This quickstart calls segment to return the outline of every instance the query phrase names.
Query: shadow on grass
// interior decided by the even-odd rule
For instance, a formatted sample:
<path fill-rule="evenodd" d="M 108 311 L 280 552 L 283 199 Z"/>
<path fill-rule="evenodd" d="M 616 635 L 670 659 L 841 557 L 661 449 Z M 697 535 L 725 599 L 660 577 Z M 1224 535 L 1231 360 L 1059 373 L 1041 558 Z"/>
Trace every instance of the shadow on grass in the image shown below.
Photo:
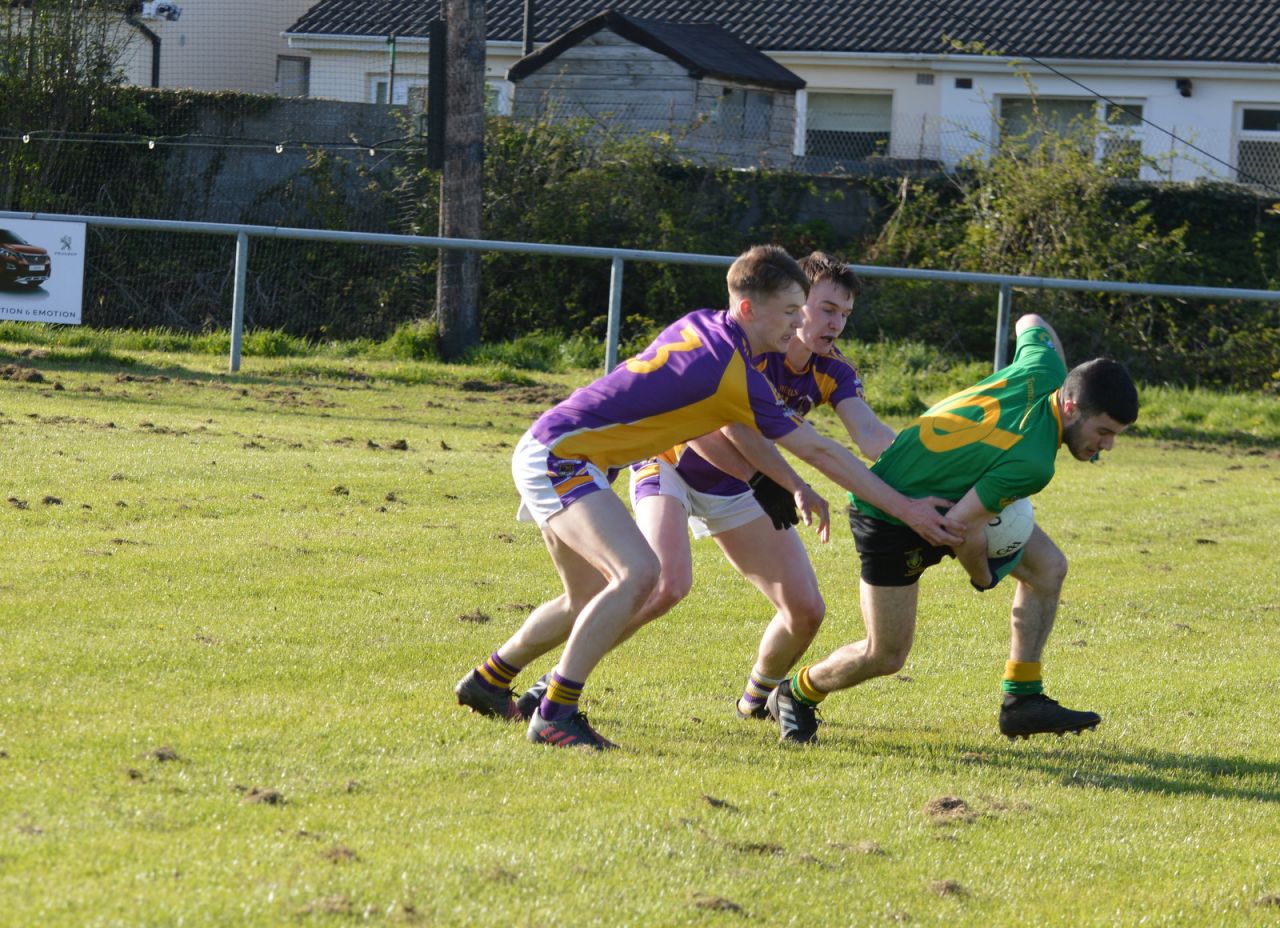
<path fill-rule="evenodd" d="M 1144 426 L 1135 425 L 1130 432 L 1132 436 L 1168 442 L 1192 449 L 1197 449 L 1212 446 L 1230 445 L 1248 449 L 1258 449 L 1269 450 L 1280 449 L 1280 440 L 1233 429 L 1211 428 L 1191 428 L 1169 425 Z"/>
<path fill-rule="evenodd" d="M 1034 773 L 1056 780 L 1060 785 L 1165 795 L 1193 795 L 1274 803 L 1280 803 L 1280 763 L 1249 758 L 1149 750 L 1128 751 L 1088 744 L 1089 733 L 1079 739 L 1069 734 L 1061 741 L 1044 737 L 993 746 L 991 742 L 951 742 L 948 765 L 974 766 L 1017 773 Z M 866 747 L 892 755 L 942 761 L 936 746 L 885 740 Z"/>
<path fill-rule="evenodd" d="M 329 364 L 293 358 L 270 358 L 283 369 L 258 373 L 198 370 L 178 364 L 151 364 L 126 354 L 100 348 L 78 349 L 51 348 L 32 354 L 0 347 L 0 363 L 33 368 L 46 375 L 67 372 L 114 375 L 139 379 L 159 379 L 247 386 L 288 387 L 314 386 L 327 381 L 336 387 L 380 383 L 413 386 L 418 385 L 437 386 L 469 392 L 487 392 L 540 387 L 538 379 L 517 372 L 505 371 L 491 379 L 481 379 L 484 373 L 463 367 L 456 369 L 427 367 L 413 361 L 397 361 L 398 368 L 368 371 L 340 361 Z M 566 396 L 569 390 L 557 388 L 557 392 Z"/>

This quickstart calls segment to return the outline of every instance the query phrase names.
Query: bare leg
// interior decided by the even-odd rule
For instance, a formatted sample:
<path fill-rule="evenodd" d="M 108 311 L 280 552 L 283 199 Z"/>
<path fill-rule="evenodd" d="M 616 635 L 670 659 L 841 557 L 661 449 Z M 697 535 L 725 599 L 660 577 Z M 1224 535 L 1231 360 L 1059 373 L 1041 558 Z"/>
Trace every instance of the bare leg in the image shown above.
<path fill-rule="evenodd" d="M 799 535 L 793 530 L 777 531 L 768 518 L 761 517 L 741 527 L 716 535 L 715 539 L 730 562 L 747 579 L 769 600 L 776 610 L 761 639 L 753 671 L 763 677 L 775 679 L 785 675 L 810 646 L 821 625 L 826 610 L 812 567 Z M 739 711 L 749 711 L 751 707 L 739 702 Z"/>
<path fill-rule="evenodd" d="M 1044 648 L 1054 623 L 1062 587 L 1067 571 L 1067 559 L 1046 534 L 1037 527 L 1026 545 L 1024 555 L 1012 574 L 1018 581 L 1012 602 L 1010 660 L 1021 662 L 1039 662 Z"/>
<path fill-rule="evenodd" d="M 584 682 L 598 663 L 615 643 L 629 621 L 648 598 L 657 582 L 659 573 L 658 560 L 622 502 L 612 492 L 596 492 L 584 497 L 551 518 L 546 527 L 579 558 L 589 563 L 605 580 L 605 586 L 589 599 L 577 615 L 557 669 L 561 677 Z M 567 580 L 576 573 L 576 562 L 566 559 L 556 565 Z M 575 589 L 568 592 L 571 602 L 579 598 Z M 553 561 L 559 552 L 558 545 L 551 549 Z"/>
<path fill-rule="evenodd" d="M 865 639 L 840 648 L 823 660 L 809 668 L 809 680 L 824 693 L 850 688 L 868 679 L 895 673 L 903 666 L 913 643 L 918 601 L 918 583 L 902 587 L 872 586 L 860 580 L 861 609 L 867 632 Z"/>
<path fill-rule="evenodd" d="M 525 667 L 535 659 L 564 643 L 572 631 L 574 620 L 590 600 L 603 591 L 606 585 L 605 578 L 597 569 L 567 546 L 547 527 L 542 532 L 545 543 L 564 586 L 564 593 L 536 608 L 517 631 L 497 651 L 501 658 L 516 667 Z"/>
<path fill-rule="evenodd" d="M 674 497 L 666 495 L 656 495 L 642 498 L 635 506 L 635 521 L 659 561 L 659 578 L 648 599 L 628 623 L 618 641 L 624 641 L 646 624 L 662 616 L 687 596 L 692 586 L 692 565 L 687 513 L 682 503 Z"/>
<path fill-rule="evenodd" d="M 1018 581 L 1012 604 L 1010 658 L 1014 662 L 1038 664 L 1053 626 L 1062 586 L 1067 573 L 1067 558 L 1040 529 L 1036 528 L 1013 575 Z M 1098 713 L 1069 709 L 1037 693 L 1005 694 L 999 718 L 999 731 L 1012 739 L 1046 733 L 1063 734 L 1067 732 L 1079 733 L 1097 726 L 1101 720 Z"/>

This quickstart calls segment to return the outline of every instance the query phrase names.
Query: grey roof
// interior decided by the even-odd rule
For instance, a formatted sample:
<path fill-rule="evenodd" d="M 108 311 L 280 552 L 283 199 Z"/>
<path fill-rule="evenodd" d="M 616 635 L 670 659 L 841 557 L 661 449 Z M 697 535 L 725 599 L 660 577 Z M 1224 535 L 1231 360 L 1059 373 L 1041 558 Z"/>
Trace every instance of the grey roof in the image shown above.
<path fill-rule="evenodd" d="M 608 8 L 637 17 L 668 22 L 714 22 L 750 46 L 763 50 L 935 54 L 948 50 L 948 39 L 983 43 L 990 51 L 1019 56 L 1121 60 L 1280 63 L 1280 4 L 1273 0 L 536 0 L 535 42 L 548 42 Z M 438 5 L 420 0 L 321 0 L 288 31 L 295 34 L 378 36 L 425 36 L 427 23 L 438 16 Z M 487 35 L 490 41 L 521 41 L 524 0 L 494 0 L 486 4 Z"/>
<path fill-rule="evenodd" d="M 798 90 L 806 86 L 805 81 L 786 68 L 746 44 L 719 26 L 711 23 L 673 23 L 644 19 L 607 10 L 579 25 L 517 62 L 507 73 L 508 80 L 517 80 L 540 69 L 593 34 L 605 29 L 665 56 L 685 67 L 694 78 L 706 76 L 786 90 Z"/>

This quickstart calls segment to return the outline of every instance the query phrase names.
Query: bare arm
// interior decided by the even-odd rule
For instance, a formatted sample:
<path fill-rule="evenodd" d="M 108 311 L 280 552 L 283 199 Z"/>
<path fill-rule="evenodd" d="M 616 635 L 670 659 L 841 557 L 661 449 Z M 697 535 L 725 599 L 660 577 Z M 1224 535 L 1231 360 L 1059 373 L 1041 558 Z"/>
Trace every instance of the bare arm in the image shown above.
<path fill-rule="evenodd" d="M 963 524 L 937 512 L 938 508 L 950 508 L 953 502 L 936 497 L 908 499 L 875 475 L 847 449 L 837 443 L 818 434 L 809 424 L 805 423 L 779 440 L 779 444 L 816 468 L 840 486 L 909 526 L 932 545 L 957 545 L 963 541 Z"/>
<path fill-rule="evenodd" d="M 727 436 L 724 431 L 715 431 L 686 443 L 702 457 L 719 470 L 743 481 L 748 481 L 759 468 L 753 466 Z M 739 425 L 725 428 L 746 428 Z M 784 487 L 790 488 L 788 484 L 782 483 Z"/>
<path fill-rule="evenodd" d="M 812 524 L 812 515 L 818 515 L 818 535 L 824 543 L 829 539 L 829 504 L 809 486 L 782 456 L 775 445 L 753 428 L 737 423 L 724 426 L 723 433 L 731 439 L 733 445 L 755 470 L 760 471 L 793 494 L 798 509 L 806 525 Z"/>
<path fill-rule="evenodd" d="M 985 588 L 992 581 L 987 556 L 986 524 L 998 514 L 986 509 L 974 489 L 970 489 L 947 515 L 965 524 L 965 541 L 953 547 L 956 557 L 974 582 Z"/>
<path fill-rule="evenodd" d="M 844 424 L 850 436 L 866 458 L 874 462 L 892 442 L 896 436 L 895 432 L 878 418 L 865 401 L 856 397 L 849 397 L 839 403 L 835 411 Z"/>
<path fill-rule="evenodd" d="M 1035 327 L 1039 327 L 1047 330 L 1053 341 L 1054 347 L 1065 365 L 1067 363 L 1061 341 L 1057 333 L 1050 324 L 1037 314 L 1031 313 L 1020 317 L 1015 325 L 1015 337 L 1019 336 L 1029 329 Z"/>

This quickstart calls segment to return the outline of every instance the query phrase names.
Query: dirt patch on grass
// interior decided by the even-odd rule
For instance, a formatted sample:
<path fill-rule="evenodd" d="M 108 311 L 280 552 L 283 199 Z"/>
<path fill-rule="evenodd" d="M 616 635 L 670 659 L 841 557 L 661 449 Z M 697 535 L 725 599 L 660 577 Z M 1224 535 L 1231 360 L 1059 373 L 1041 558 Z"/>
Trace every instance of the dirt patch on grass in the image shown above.
<path fill-rule="evenodd" d="M 952 796 L 942 796 L 929 800 L 924 807 L 924 813 L 932 823 L 941 825 L 972 822 L 976 818 L 976 814 L 964 799 Z"/>
<path fill-rule="evenodd" d="M 968 890 L 956 880 L 933 880 L 928 886 L 929 891 L 941 897 L 963 898 L 969 895 Z"/>
<path fill-rule="evenodd" d="M 26 501 L 15 496 L 11 496 L 7 498 L 8 504 L 17 509 L 21 510 L 25 510 L 29 508 L 28 504 Z"/>
<path fill-rule="evenodd" d="M 828 846 L 836 850 L 847 851 L 870 856 L 885 856 L 888 854 L 879 843 L 873 840 L 864 840 L 854 844 L 850 844 L 838 842 L 829 842 Z"/>
<path fill-rule="evenodd" d="M 17 365 L 7 365 L 0 368 L 0 379 L 24 382 L 38 383 L 45 382 L 45 378 L 38 370 Z"/>
<path fill-rule="evenodd" d="M 355 862 L 359 860 L 358 856 L 355 851 L 342 845 L 335 845 L 320 852 L 320 856 L 324 859 L 335 864 L 351 862 Z"/>
<path fill-rule="evenodd" d="M 543 386 L 533 386 L 516 388 L 510 391 L 511 398 L 517 402 L 534 405 L 554 406 L 568 396 L 563 387 Z"/>
<path fill-rule="evenodd" d="M 763 856 L 785 856 L 785 850 L 782 846 L 768 842 L 726 842 L 729 847 L 742 853 L 755 854 Z"/>
<path fill-rule="evenodd" d="M 748 917 L 745 908 L 741 905 L 725 897 L 693 891 L 688 891 L 688 903 L 694 907 L 713 911 L 726 912 Z"/>
<path fill-rule="evenodd" d="M 275 789 L 259 787 L 254 787 L 245 792 L 241 802 L 252 804 L 282 805 L 286 801 L 284 795 Z"/>
<path fill-rule="evenodd" d="M 492 617 L 477 608 L 470 612 L 461 614 L 457 617 L 459 621 L 477 624 L 484 624 L 490 622 Z"/>
<path fill-rule="evenodd" d="M 144 758 L 154 760 L 161 763 L 177 761 L 181 759 L 175 749 L 166 745 L 157 747 L 147 752 L 143 756 Z"/>

